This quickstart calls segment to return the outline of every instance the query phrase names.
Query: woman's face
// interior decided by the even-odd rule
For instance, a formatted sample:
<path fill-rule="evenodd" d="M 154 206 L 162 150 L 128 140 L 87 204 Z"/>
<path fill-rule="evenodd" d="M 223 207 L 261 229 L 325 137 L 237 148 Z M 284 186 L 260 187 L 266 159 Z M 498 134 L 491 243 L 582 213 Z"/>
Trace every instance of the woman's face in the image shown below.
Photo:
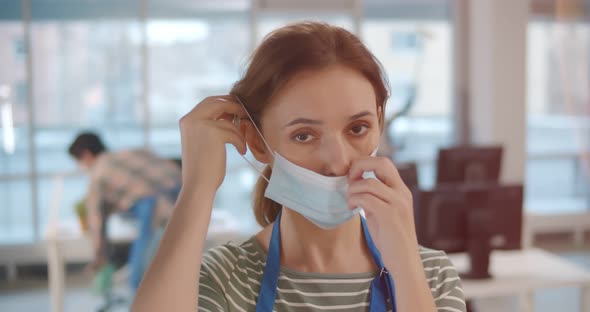
<path fill-rule="evenodd" d="M 272 149 L 293 163 L 326 176 L 341 176 L 347 174 L 353 160 L 370 155 L 378 145 L 380 134 L 379 113 L 377 109 L 375 92 L 370 82 L 358 72 L 342 66 L 333 66 L 322 70 L 303 72 L 294 77 L 273 99 L 262 115 L 262 133 Z"/>

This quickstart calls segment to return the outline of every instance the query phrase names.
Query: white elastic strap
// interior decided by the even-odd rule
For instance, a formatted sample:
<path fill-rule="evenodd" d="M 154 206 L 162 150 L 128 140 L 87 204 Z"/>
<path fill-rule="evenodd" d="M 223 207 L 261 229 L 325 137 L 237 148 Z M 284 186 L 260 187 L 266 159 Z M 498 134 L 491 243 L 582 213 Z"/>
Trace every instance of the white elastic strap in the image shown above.
<path fill-rule="evenodd" d="M 241 105 L 248 116 L 254 127 L 266 146 L 269 152 L 272 154 L 272 150 L 267 142 L 261 132 L 256 125 L 256 124 L 251 116 L 245 106 L 239 98 L 240 97 L 234 96 L 239 103 Z M 273 157 L 274 159 L 274 154 Z"/>
<path fill-rule="evenodd" d="M 242 107 L 248 116 L 253 125 L 257 132 L 260 136 L 263 141 L 271 154 L 272 154 L 272 150 L 266 141 L 257 127 L 253 119 L 244 105 L 239 98 L 240 97 L 234 96 L 238 102 Z M 262 171 L 248 159 L 243 155 L 241 155 L 243 159 L 247 162 L 259 173 L 261 177 L 267 181 L 269 183 L 270 183 L 269 179 L 264 175 L 263 171 Z M 237 116 L 235 116 L 234 119 L 234 124 L 235 122 Z M 273 157 L 274 159 L 274 154 Z"/>
<path fill-rule="evenodd" d="M 241 155 L 244 160 L 249 163 L 251 167 L 252 167 L 259 173 L 261 177 L 267 181 L 269 183 L 270 183 L 269 179 L 266 177 L 264 175 L 263 171 L 262 171 L 255 165 L 243 155 Z"/>

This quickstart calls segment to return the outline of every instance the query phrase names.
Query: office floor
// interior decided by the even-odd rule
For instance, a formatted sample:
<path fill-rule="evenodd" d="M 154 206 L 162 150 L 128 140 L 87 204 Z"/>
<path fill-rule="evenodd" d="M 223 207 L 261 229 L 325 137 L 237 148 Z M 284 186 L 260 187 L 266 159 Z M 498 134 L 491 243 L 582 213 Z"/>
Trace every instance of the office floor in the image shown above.
<path fill-rule="evenodd" d="M 42 278 L 27 278 L 27 279 L 9 283 L 7 282 L 0 283 L 0 311 L 12 312 L 45 311 L 51 311 L 50 304 L 50 299 L 46 280 Z M 64 300 L 64 311 L 69 312 L 90 312 L 97 311 L 104 303 L 104 299 L 90 290 L 89 286 L 91 282 L 89 277 L 78 274 L 68 276 L 66 283 L 67 289 Z M 129 292 L 126 287 L 117 287 L 114 291 L 115 294 L 124 297 L 129 298 Z M 112 309 L 108 312 L 119 312 L 128 311 L 128 305 L 123 305 Z"/>
<path fill-rule="evenodd" d="M 50 301 L 46 281 L 42 278 L 28 278 L 15 282 L 0 282 L 0 311 L 12 312 L 39 311 L 50 311 Z M 78 274 L 68 275 L 66 296 L 64 304 L 66 312 L 87 312 L 97 311 L 98 307 L 102 305 L 103 299 L 89 290 L 88 286 L 90 282 L 88 277 Z M 537 312 L 571 311 L 575 312 L 579 311 L 580 292 L 576 289 L 563 288 L 565 289 L 553 289 L 541 291 L 536 294 L 535 303 Z M 579 248 L 564 247 L 563 244 L 546 244 L 541 246 L 553 252 L 590 270 L 590 246 Z M 518 301 L 513 298 L 492 298 L 494 299 L 481 300 L 475 303 L 478 312 L 514 311 L 518 311 Z M 117 294 L 129 296 L 128 292 L 124 287 L 120 287 L 115 290 Z M 109 311 L 113 312 L 127 311 L 127 307 L 123 306 Z"/>

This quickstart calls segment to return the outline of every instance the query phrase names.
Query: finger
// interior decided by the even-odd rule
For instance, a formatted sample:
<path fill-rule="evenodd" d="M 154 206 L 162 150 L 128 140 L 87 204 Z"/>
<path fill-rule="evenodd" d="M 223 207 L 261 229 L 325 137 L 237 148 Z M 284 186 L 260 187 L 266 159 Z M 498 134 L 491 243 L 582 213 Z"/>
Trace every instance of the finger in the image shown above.
<path fill-rule="evenodd" d="M 197 105 L 189 114 L 193 113 L 200 119 L 211 119 L 215 120 L 220 118 L 225 115 L 230 116 L 236 115 L 242 118 L 247 118 L 248 116 L 244 109 L 240 104 L 236 102 L 234 97 L 229 95 L 223 95 L 221 96 L 212 96 L 208 97 Z"/>
<path fill-rule="evenodd" d="M 247 148 L 245 137 L 243 135 L 237 127 L 231 123 L 226 121 L 210 121 L 215 124 L 214 127 L 217 127 L 220 131 L 221 136 L 223 141 L 230 144 L 234 145 L 238 152 L 242 155 L 246 154 Z"/>
<path fill-rule="evenodd" d="M 393 190 L 389 187 L 383 183 L 375 179 L 363 179 L 350 183 L 348 191 L 347 196 L 351 196 L 355 194 L 362 193 L 369 193 L 387 203 L 391 203 L 393 198 Z"/>
<path fill-rule="evenodd" d="M 398 186 L 403 183 L 399 174 L 392 161 L 384 157 L 368 157 L 366 158 L 362 158 L 354 162 L 353 163 L 349 171 L 349 182 L 360 180 L 364 172 L 374 172 L 377 178 L 386 185 L 393 188 Z"/>
<path fill-rule="evenodd" d="M 366 193 L 358 193 L 349 197 L 347 201 L 350 209 L 354 209 L 358 207 L 363 209 L 367 215 L 375 214 L 379 210 L 384 210 L 388 206 L 385 202 L 378 198 L 370 194 Z"/>
<path fill-rule="evenodd" d="M 237 127 L 231 123 L 226 121 L 205 120 L 200 122 L 203 128 L 194 130 L 198 131 L 204 128 L 213 129 L 212 133 L 216 133 L 219 137 L 218 139 L 223 141 L 225 143 L 233 144 L 239 152 L 243 155 L 247 152 L 246 142 L 243 135 Z M 183 151 L 189 143 L 185 137 L 185 132 L 181 130 L 181 140 Z"/>

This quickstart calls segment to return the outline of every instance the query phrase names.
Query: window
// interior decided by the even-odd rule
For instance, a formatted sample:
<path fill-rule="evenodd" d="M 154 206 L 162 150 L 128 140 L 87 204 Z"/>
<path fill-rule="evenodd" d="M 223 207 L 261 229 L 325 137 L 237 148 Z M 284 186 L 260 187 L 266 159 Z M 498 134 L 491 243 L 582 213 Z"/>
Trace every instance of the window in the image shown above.
<path fill-rule="evenodd" d="M 68 146 L 80 131 L 87 130 L 99 132 L 109 149 L 144 147 L 145 141 L 143 126 L 144 113 L 141 100 L 142 89 L 141 80 L 141 47 L 140 26 L 139 22 L 110 20 L 58 21 L 37 20 L 34 14 L 31 28 L 34 92 L 36 168 L 39 177 L 36 182 L 38 187 L 39 233 L 43 233 L 46 226 L 55 176 L 67 174 L 59 209 L 63 218 L 74 217 L 73 202 L 74 198 L 78 200 L 85 197 L 84 178 L 81 172 L 77 172 L 76 163 L 67 153 Z"/>
<path fill-rule="evenodd" d="M 179 157 L 180 153 L 180 135 L 178 129 L 178 120 L 207 96 L 228 94 L 232 84 L 239 78 L 239 71 L 249 53 L 249 36 L 247 20 L 243 18 L 226 18 L 179 20 L 152 20 L 147 25 L 149 53 L 150 101 L 150 142 L 154 149 L 163 154 Z"/>
<path fill-rule="evenodd" d="M 568 212 L 586 210 L 590 204 L 590 157 L 590 112 L 588 88 L 589 78 L 590 26 L 587 22 L 567 21 L 531 21 L 528 27 L 528 96 L 527 119 L 527 144 L 528 157 L 526 182 L 527 192 L 527 209 L 538 212 Z"/>
<path fill-rule="evenodd" d="M 88 180 L 85 176 L 77 175 L 45 175 L 38 178 L 38 198 L 40 234 L 42 238 L 49 224 L 53 206 L 56 202 L 59 206 L 57 208 L 57 216 L 61 222 L 68 220 L 72 222 L 75 215 L 76 217 L 75 207 L 78 202 L 83 200 L 86 190 Z"/>
<path fill-rule="evenodd" d="M 0 205 L 0 244 L 10 244 L 29 243 L 34 240 L 33 223 L 33 217 L 31 183 L 30 179 L 24 178 L 10 179 L 0 178 L 0 198 L 2 198 L 2 205 Z"/>
<path fill-rule="evenodd" d="M 39 127 L 84 126 L 101 126 L 140 125 L 143 115 L 140 98 L 142 92 L 141 85 L 141 60 L 140 47 L 141 43 L 139 23 L 124 21 L 62 21 L 56 22 L 34 21 L 32 28 L 32 46 L 34 67 L 35 103 L 35 122 Z"/>
<path fill-rule="evenodd" d="M 408 102 L 413 102 L 406 114 L 396 119 L 390 128 L 386 129 L 391 135 L 395 149 L 394 157 L 397 162 L 417 162 L 419 166 L 420 183 L 422 187 L 428 188 L 434 186 L 435 174 L 435 161 L 438 149 L 453 142 L 452 127 L 452 32 L 452 23 L 444 20 L 414 20 L 368 19 L 362 26 L 362 38 L 369 48 L 382 63 L 388 76 L 391 88 L 391 95 L 386 110 L 386 118 L 404 110 Z"/>
<path fill-rule="evenodd" d="M 337 26 L 342 27 L 350 31 L 354 31 L 353 26 L 353 19 L 349 16 L 337 14 L 298 14 L 276 13 L 268 13 L 260 16 L 258 20 L 258 30 L 257 39 L 259 44 L 265 36 L 272 31 L 283 26 L 293 23 L 305 21 L 319 21 L 328 23 Z"/>
<path fill-rule="evenodd" d="M 17 46 L 22 43 L 24 34 L 22 24 L 17 22 L 0 22 L 0 54 L 3 70 L 0 71 L 0 175 L 17 175 L 28 174 L 30 170 L 29 157 L 28 106 L 26 94 L 28 92 L 25 59 L 22 55 L 23 51 Z"/>
<path fill-rule="evenodd" d="M 180 157 L 181 150 L 178 123 L 179 119 L 207 96 L 228 94 L 233 83 L 239 78 L 240 70 L 245 69 L 247 59 L 250 53 L 250 30 L 246 14 L 239 16 L 221 17 L 184 20 L 151 20 L 147 25 L 149 54 L 150 100 L 150 146 L 161 155 L 169 157 Z M 214 207 L 215 211 L 224 211 L 236 221 L 237 230 L 254 232 L 256 225 L 251 208 L 251 194 L 257 175 L 235 150 L 233 146 L 227 145 L 227 164 L 226 177 L 215 198 Z"/>
<path fill-rule="evenodd" d="M 307 12 L 300 10 L 285 11 L 265 10 L 255 12 L 256 33 L 253 37 L 248 1 L 205 1 L 193 2 L 149 0 L 146 22 L 141 21 L 141 1 L 93 1 L 31 0 L 31 21 L 23 21 L 22 1 L 3 1 L 0 8 L 0 94 L 3 89 L 10 90 L 10 98 L 0 100 L 0 196 L 5 202 L 0 208 L 0 244 L 30 242 L 42 238 L 53 201 L 58 196 L 60 219 L 75 218 L 74 205 L 85 196 L 87 179 L 67 153 L 67 147 L 81 130 L 95 131 L 103 138 L 108 148 L 115 150 L 147 146 L 164 157 L 180 158 L 180 140 L 178 120 L 206 96 L 226 94 L 245 68 L 253 46 L 272 30 L 292 22 L 304 20 L 320 20 L 354 31 L 355 19 L 351 10 Z M 450 26 L 446 19 L 414 20 L 386 17 L 384 12 L 412 16 L 425 12 L 423 6 L 403 10 L 365 10 L 371 12 L 361 24 L 362 38 L 385 66 L 394 87 L 388 114 L 393 114 L 418 90 L 413 108 L 390 129 L 401 147 L 398 157 L 402 159 L 428 159 L 420 170 L 433 177 L 432 169 L 433 151 L 450 140 Z M 231 227 L 253 233 L 257 228 L 251 209 L 251 194 L 259 174 L 228 144 L 226 177 L 215 198 L 214 209 L 237 220 Z M 24 23 L 29 23 L 31 45 L 28 52 Z M 33 82 L 31 100 L 27 73 L 29 64 Z M 296 6 L 315 6 L 317 2 L 292 3 Z M 63 191 L 57 196 L 55 192 L 61 182 Z M 426 14 L 438 14 L 444 11 L 437 9 Z M 29 52 L 33 63 L 27 64 Z M 34 151 L 34 163 L 29 157 Z"/>
<path fill-rule="evenodd" d="M 0 21 L 0 59 L 2 63 L 2 70 L 0 70 L 0 197 L 2 201 L 0 208 L 0 244 L 13 243 L 24 243 L 33 241 L 34 235 L 32 226 L 33 222 L 32 197 L 32 186 L 29 178 L 31 171 L 29 153 L 30 144 L 28 99 L 27 98 L 28 87 L 26 71 L 26 53 L 23 48 L 24 33 L 23 24 L 17 21 Z"/>

